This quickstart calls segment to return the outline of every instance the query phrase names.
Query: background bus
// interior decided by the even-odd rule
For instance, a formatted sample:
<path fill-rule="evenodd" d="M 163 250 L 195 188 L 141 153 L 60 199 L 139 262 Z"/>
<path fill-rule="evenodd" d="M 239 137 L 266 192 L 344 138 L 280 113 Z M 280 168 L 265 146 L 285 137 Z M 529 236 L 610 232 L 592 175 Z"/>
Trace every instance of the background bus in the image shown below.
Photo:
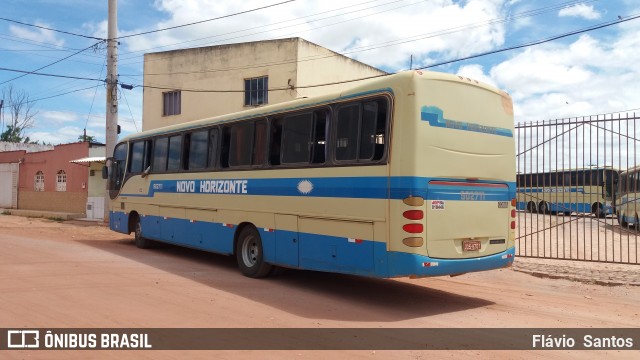
<path fill-rule="evenodd" d="M 616 204 L 616 213 L 618 218 L 619 224 L 623 227 L 635 226 L 636 230 L 640 230 L 640 167 L 635 167 L 620 173 L 620 179 L 618 183 L 618 188 Z"/>
<path fill-rule="evenodd" d="M 563 170 L 542 173 L 522 174 L 517 174 L 517 195 L 518 209 L 536 213 L 546 214 L 551 213 L 562 213 L 566 215 L 573 213 L 590 213 L 602 218 L 608 214 L 613 214 L 613 204 L 616 191 L 619 172 L 609 167 L 599 168 Z"/>
<path fill-rule="evenodd" d="M 110 229 L 125 233 L 135 232 L 135 243 L 143 249 L 158 241 L 236 256 L 242 274 L 252 277 L 265 277 L 274 266 L 382 277 L 454 275 L 509 266 L 513 262 L 515 233 L 515 156 L 512 103 L 508 94 L 467 78 L 437 73 L 410 71 L 365 81 L 343 92 L 274 105 L 139 133 L 120 140 L 109 163 Z"/>

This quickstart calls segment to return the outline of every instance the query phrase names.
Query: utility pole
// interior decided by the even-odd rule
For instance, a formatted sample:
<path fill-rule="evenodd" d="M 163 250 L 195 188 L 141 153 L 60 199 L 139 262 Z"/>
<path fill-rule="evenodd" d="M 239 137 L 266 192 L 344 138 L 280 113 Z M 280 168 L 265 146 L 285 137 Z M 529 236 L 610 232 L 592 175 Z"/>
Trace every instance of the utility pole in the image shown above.
<path fill-rule="evenodd" d="M 112 156 L 117 140 L 118 107 L 117 68 L 117 0 L 108 0 L 108 28 L 107 51 L 107 74 L 106 83 L 107 87 L 106 102 L 106 136 L 105 147 L 106 157 Z M 105 191 L 104 221 L 108 223 L 109 219 L 110 203 L 109 190 Z"/>

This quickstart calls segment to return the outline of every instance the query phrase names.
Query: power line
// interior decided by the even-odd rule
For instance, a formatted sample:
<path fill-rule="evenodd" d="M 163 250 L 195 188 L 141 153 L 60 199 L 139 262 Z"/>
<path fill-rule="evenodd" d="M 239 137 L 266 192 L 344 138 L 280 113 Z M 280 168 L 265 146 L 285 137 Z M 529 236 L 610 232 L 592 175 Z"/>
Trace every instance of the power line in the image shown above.
<path fill-rule="evenodd" d="M 430 65 L 418 68 L 415 70 L 425 69 L 479 57 L 493 54 L 537 45 L 567 37 L 607 27 L 640 18 L 640 15 L 633 15 L 597 25 L 579 30 L 574 31 L 549 38 L 541 40 L 518 45 L 486 52 L 466 57 L 451 60 Z M 137 87 L 151 88 L 165 90 L 179 90 L 187 92 L 211 92 L 215 93 L 226 92 L 244 92 L 244 90 L 216 90 L 194 89 L 178 89 L 169 87 L 150 85 L 133 85 Z M 304 86 L 296 87 L 297 88 L 310 88 L 340 84 L 364 80 L 379 77 L 387 76 L 391 74 L 383 74 L 374 76 L 337 82 Z M 292 90 L 288 87 L 276 88 L 272 91 Z"/>
<path fill-rule="evenodd" d="M 51 66 L 58 63 L 87 50 L 96 46 L 103 42 L 102 40 L 86 48 L 80 50 L 68 56 L 58 60 L 54 62 L 29 72 L 24 72 L 24 74 L 11 79 L 5 81 L 1 83 L 0 84 L 1 85 L 18 79 L 29 75 L 34 74 L 38 71 Z"/>
<path fill-rule="evenodd" d="M 612 21 L 575 31 L 537 41 L 527 43 L 504 48 L 481 53 L 474 55 L 456 59 L 437 63 L 418 68 L 418 70 L 430 68 L 475 58 L 502 52 L 538 45 L 574 35 L 596 30 L 640 18 L 640 15 L 633 15 L 633 16 L 622 18 L 622 17 L 617 20 Z"/>
<path fill-rule="evenodd" d="M 43 26 L 32 24 L 26 23 L 19 21 L 2 17 L 0 17 L 0 20 L 19 24 L 25 26 L 33 27 L 41 29 L 65 34 L 91 39 L 97 40 L 104 41 L 105 39 L 79 34 L 61 30 L 51 28 Z"/>
<path fill-rule="evenodd" d="M 135 120 L 130 107 L 128 101 L 126 97 L 125 92 L 121 92 L 123 97 L 124 98 L 131 116 L 131 119 L 135 127 L 137 133 L 138 132 L 139 132 L 136 121 Z"/>
<path fill-rule="evenodd" d="M 89 115 L 91 114 L 95 100 L 95 98 L 97 94 L 98 86 L 96 86 L 95 89 L 91 104 L 89 112 L 89 114 L 85 123 L 84 129 L 86 129 L 89 119 Z M 106 59 L 105 57 L 102 67 L 101 65 L 101 69 L 99 77 L 102 77 L 102 73 L 106 64 Z"/>
<path fill-rule="evenodd" d="M 137 36 L 149 34 L 163 31 L 175 29 L 183 27 L 190 26 L 203 23 L 231 17 L 256 11 L 273 7 L 287 3 L 292 2 L 297 0 L 288 0 L 282 2 L 260 7 L 231 14 L 225 15 L 218 17 L 199 21 L 180 25 L 159 29 L 133 34 L 117 37 L 113 40 L 117 40 Z"/>
<path fill-rule="evenodd" d="M 399 45 L 428 38 L 451 34 L 456 32 L 499 23 L 503 23 L 525 17 L 535 16 L 561 8 L 572 4 L 585 2 L 579 0 L 575 0 L 560 4 L 527 11 L 512 15 L 507 17 L 494 19 L 472 24 L 450 28 L 428 33 L 412 36 L 407 38 L 394 40 L 372 45 L 353 48 L 348 51 L 344 51 L 340 53 L 336 53 L 329 55 L 317 55 L 295 60 L 257 64 L 246 67 L 237 67 L 222 69 L 211 69 L 189 72 L 179 72 L 177 73 L 184 74 L 214 72 L 255 68 L 266 66 L 283 65 L 298 62 L 319 60 L 327 58 L 373 50 L 386 47 Z M 407 6 L 414 5 L 415 3 L 407 5 L 343 21 L 312 28 L 314 30 L 347 22 L 367 16 L 375 15 L 392 10 Z M 216 42 L 226 41 L 242 37 L 259 34 L 264 32 L 259 32 L 218 41 Z M 175 73 L 147 73 L 143 75 L 162 75 L 177 74 Z M 142 74 L 133 74 L 127 76 L 143 76 Z M 161 57 L 147 61 L 154 61 L 162 59 Z M 591 0 L 588 2 L 599 1 L 597 0 Z M 370 7 L 362 10 L 370 9 L 374 7 Z M 133 62 L 127 64 L 133 64 Z"/>
<path fill-rule="evenodd" d="M 418 68 L 418 70 L 434 67 L 470 59 L 521 48 L 530 47 L 566 37 L 599 29 L 640 18 L 640 15 L 634 15 L 586 28 L 570 32 L 542 40 L 495 50 L 478 54 L 471 56 L 455 59 Z M 186 92 L 221 93 L 235 93 L 244 92 L 244 90 L 220 90 L 179 88 L 157 85 L 149 85 L 131 84 L 135 87 L 150 88 L 164 90 L 178 90 Z M 0 70 L 27 73 L 35 75 L 74 79 L 105 82 L 103 79 L 88 78 L 64 75 L 31 72 L 0 67 Z M 353 82 L 392 75 L 390 74 L 381 74 L 372 76 L 336 82 L 310 85 L 295 87 L 298 88 L 312 88 Z M 268 91 L 278 91 L 291 90 L 290 87 L 268 89 Z"/>
<path fill-rule="evenodd" d="M 50 96 L 27 101 L 27 103 L 36 102 L 42 100 L 50 99 L 53 98 L 69 94 L 86 90 L 88 90 L 102 86 L 103 85 L 94 85 L 94 86 L 78 89 L 58 94 Z"/>
<path fill-rule="evenodd" d="M 23 70 L 0 67 L 0 71 L 6 71 L 27 74 L 42 76 L 61 78 L 65 78 L 79 80 L 106 82 L 104 79 L 89 78 L 76 76 L 45 73 L 41 73 L 33 71 L 29 71 Z"/>
<path fill-rule="evenodd" d="M 180 42 L 176 43 L 148 48 L 140 50 L 123 53 L 120 55 L 126 55 L 143 52 L 155 49 L 169 47 L 198 41 L 208 39 L 239 33 L 256 29 L 262 29 L 267 26 L 271 26 L 303 19 L 341 10 L 379 1 L 380 0 L 372 0 L 340 8 L 300 17 L 259 26 L 238 30 L 216 35 L 190 40 Z M 234 39 L 268 32 L 296 26 L 304 25 L 304 23 L 299 23 L 275 29 L 271 29 L 267 31 L 263 31 L 255 33 L 225 39 L 213 42 L 213 43 L 217 43 Z M 353 11 L 330 16 L 333 17 L 341 16 L 352 13 L 371 9 L 377 7 L 384 6 L 404 0 L 399 0 Z M 139 56 L 137 54 L 136 56 L 122 57 L 122 60 L 131 59 Z M 328 18 L 312 19 L 311 21 L 320 21 Z"/>

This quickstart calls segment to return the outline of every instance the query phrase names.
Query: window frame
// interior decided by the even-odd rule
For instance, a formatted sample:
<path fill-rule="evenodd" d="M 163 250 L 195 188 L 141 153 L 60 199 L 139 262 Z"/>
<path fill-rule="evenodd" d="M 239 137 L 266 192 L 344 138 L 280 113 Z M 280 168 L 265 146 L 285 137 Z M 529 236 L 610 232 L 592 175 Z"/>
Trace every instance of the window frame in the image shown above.
<path fill-rule="evenodd" d="M 64 170 L 60 169 L 56 174 L 56 192 L 66 192 L 67 190 L 67 185 L 68 179 L 67 174 Z"/>
<path fill-rule="evenodd" d="M 170 116 L 181 115 L 181 90 L 173 90 L 171 91 L 162 92 L 162 117 Z M 170 102 L 169 104 L 167 103 L 168 99 Z"/>
<path fill-rule="evenodd" d="M 391 97 L 386 94 L 377 94 L 376 96 L 366 97 L 355 100 L 352 100 L 339 103 L 333 105 L 333 112 L 330 119 L 331 123 L 330 130 L 330 148 L 327 154 L 330 154 L 333 166 L 345 165 L 343 166 L 364 165 L 369 164 L 374 165 L 387 163 L 389 154 L 391 134 L 390 135 L 393 110 L 393 102 Z M 385 102 L 386 110 L 385 108 L 383 147 L 383 151 L 380 158 L 374 160 L 375 154 L 375 146 L 377 135 L 377 122 L 374 134 L 374 149 L 372 158 L 368 159 L 360 159 L 360 147 L 362 140 L 362 122 L 364 111 L 364 104 L 370 102 Z M 358 142 L 356 150 L 356 159 L 341 160 L 337 159 L 336 155 L 338 136 L 338 117 L 340 109 L 354 105 L 359 103 L 358 138 Z M 378 106 L 378 115 L 380 106 Z"/>
<path fill-rule="evenodd" d="M 262 76 L 247 78 L 243 79 L 244 87 L 243 98 L 243 102 L 245 107 L 254 107 L 269 104 L 268 97 L 269 89 L 268 84 L 269 76 L 267 75 Z M 253 89 L 253 84 L 254 80 L 255 82 L 256 89 Z M 255 93 L 255 103 L 254 100 L 253 93 Z M 262 101 L 260 101 L 260 95 L 262 95 Z M 259 87 L 259 84 L 262 84 L 262 88 Z"/>
<path fill-rule="evenodd" d="M 45 176 L 43 171 L 42 170 L 38 170 L 34 176 L 34 191 L 37 192 L 44 192 L 45 190 Z"/>

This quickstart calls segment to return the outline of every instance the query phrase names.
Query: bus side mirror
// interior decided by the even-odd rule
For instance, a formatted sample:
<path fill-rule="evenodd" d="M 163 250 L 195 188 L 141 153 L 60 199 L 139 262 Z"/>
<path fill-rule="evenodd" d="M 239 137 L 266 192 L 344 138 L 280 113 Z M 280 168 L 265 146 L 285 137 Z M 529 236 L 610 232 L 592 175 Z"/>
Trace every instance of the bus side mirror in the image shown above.
<path fill-rule="evenodd" d="M 102 167 L 102 179 L 108 179 L 108 168 L 106 165 Z"/>

